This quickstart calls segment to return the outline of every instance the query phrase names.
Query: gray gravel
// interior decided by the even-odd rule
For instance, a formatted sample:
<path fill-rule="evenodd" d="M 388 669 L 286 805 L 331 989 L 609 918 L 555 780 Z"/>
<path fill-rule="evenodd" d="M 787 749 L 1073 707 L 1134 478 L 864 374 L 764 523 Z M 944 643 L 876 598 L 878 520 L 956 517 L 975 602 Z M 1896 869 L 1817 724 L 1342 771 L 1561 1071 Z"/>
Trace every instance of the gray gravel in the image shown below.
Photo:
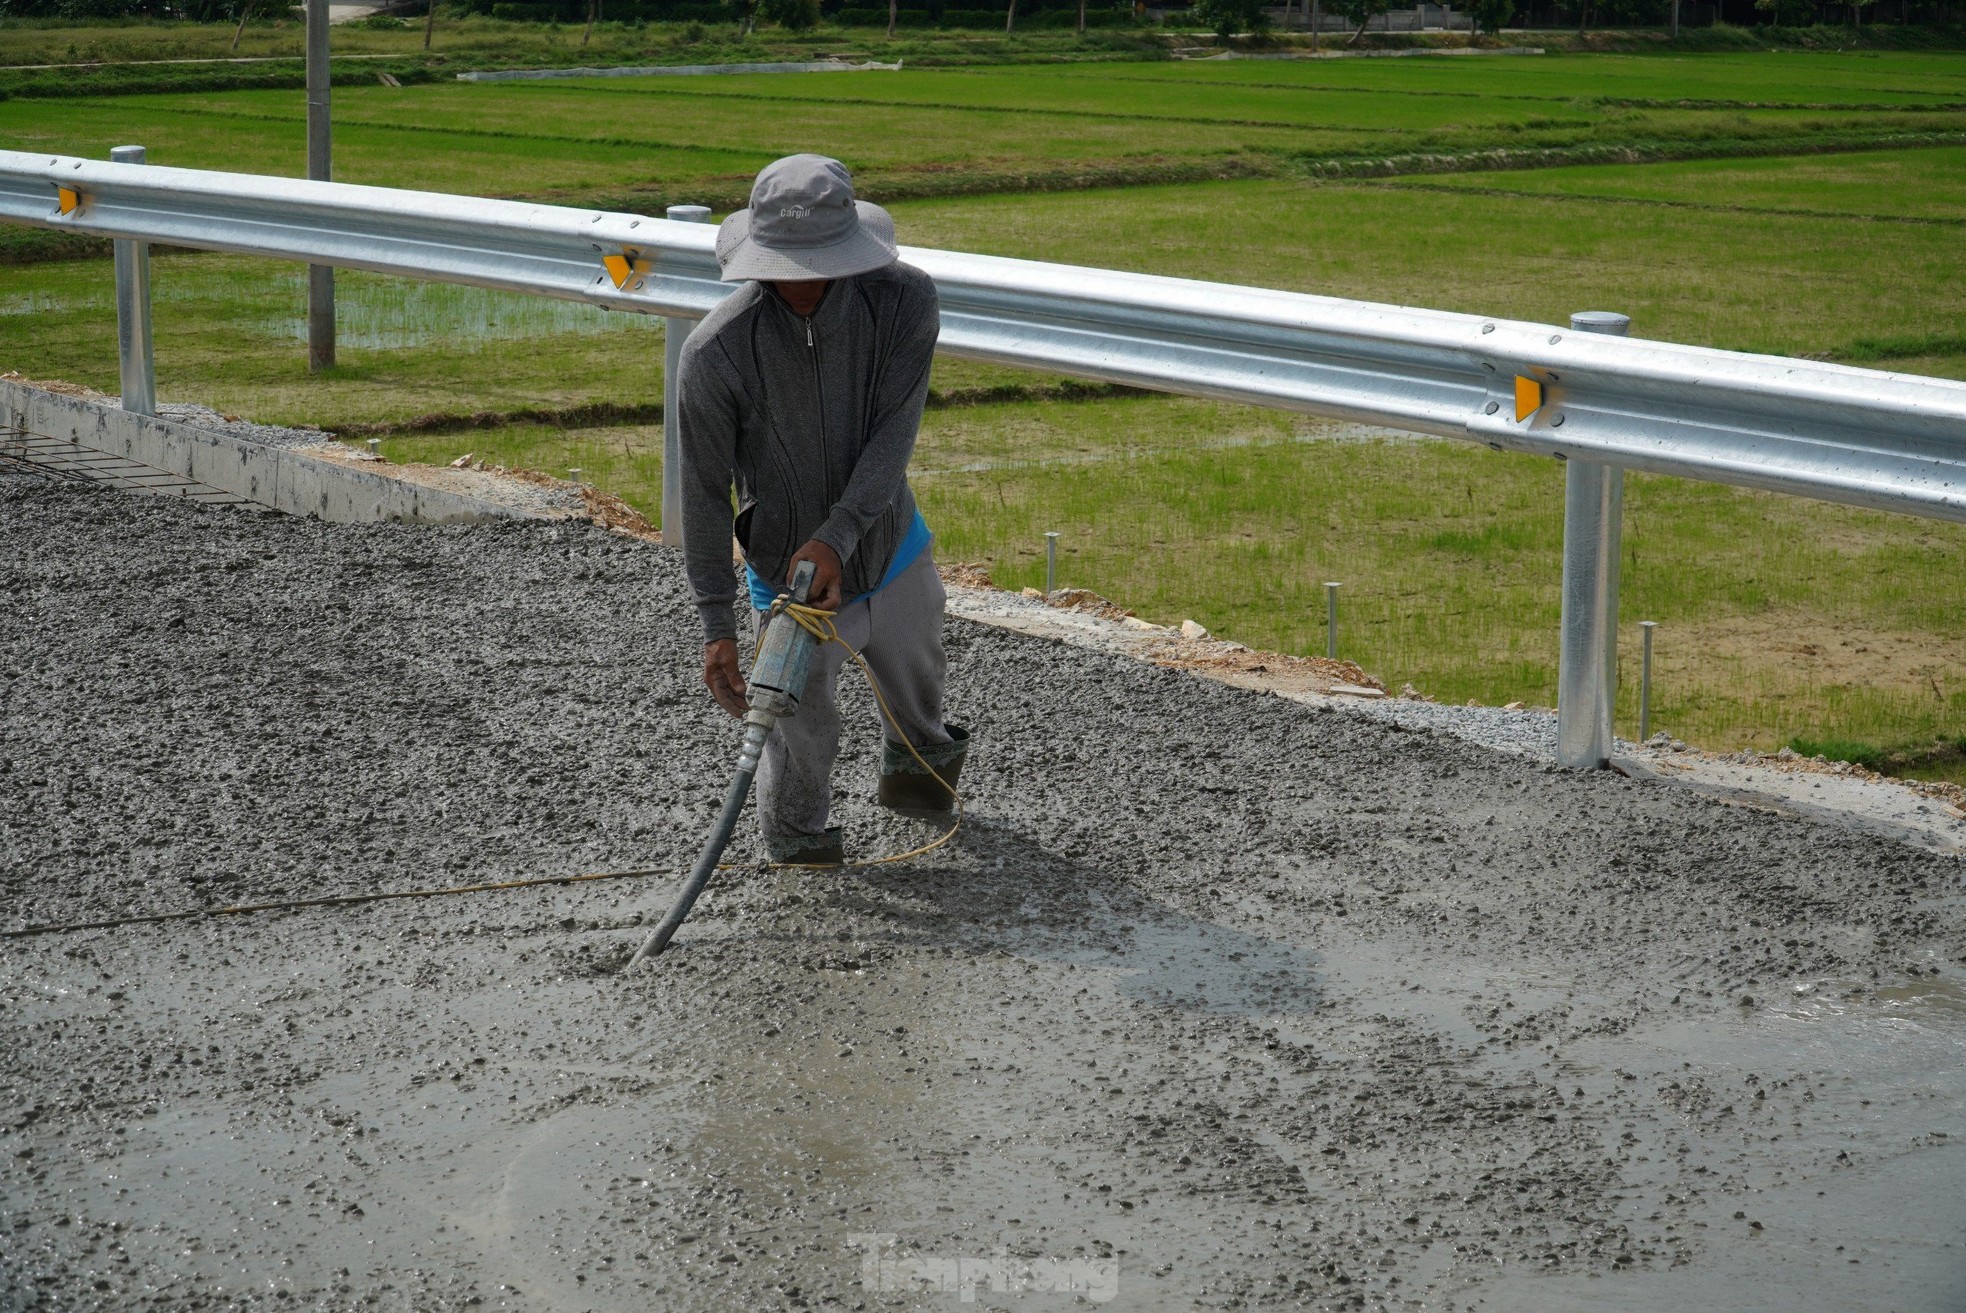
<path fill-rule="evenodd" d="M 1188 675 L 952 620 L 952 718 L 974 727 L 969 822 L 955 846 L 923 862 L 822 874 L 736 869 L 712 887 L 672 953 L 626 980 L 614 973 L 672 887 L 667 877 L 0 942 L 0 1309 L 662 1309 L 959 1307 L 964 1271 L 985 1307 L 1062 1307 L 1047 1283 L 1123 1308 L 1956 1310 L 1966 1279 L 1966 976 L 1957 862 L 1604 774 L 1575 775 L 1446 736 L 1228 688 Z M 580 526 L 345 526 L 0 480 L 0 900 L 9 924 L 302 895 L 687 862 L 726 782 L 736 736 L 699 690 L 694 629 L 672 555 Z M 841 812 L 857 851 L 895 851 L 929 833 L 866 802 L 878 752 L 864 695 L 851 693 L 865 726 L 840 769 Z"/>
<path fill-rule="evenodd" d="M 309 447 L 334 442 L 335 434 L 319 429 L 303 429 L 258 423 L 238 418 L 228 418 L 219 412 L 200 405 L 180 403 L 160 403 L 157 408 L 158 417 L 223 432 L 242 440 L 280 447 Z"/>
<path fill-rule="evenodd" d="M 1510 711 L 1501 708 L 1456 706 L 1403 698 L 1371 699 L 1345 698 L 1343 711 L 1412 730 L 1450 734 L 1490 749 L 1528 757 L 1543 762 L 1554 762 L 1556 749 L 1556 718 L 1553 713 L 1526 709 Z M 1619 739 L 1620 749 L 1632 746 Z"/>

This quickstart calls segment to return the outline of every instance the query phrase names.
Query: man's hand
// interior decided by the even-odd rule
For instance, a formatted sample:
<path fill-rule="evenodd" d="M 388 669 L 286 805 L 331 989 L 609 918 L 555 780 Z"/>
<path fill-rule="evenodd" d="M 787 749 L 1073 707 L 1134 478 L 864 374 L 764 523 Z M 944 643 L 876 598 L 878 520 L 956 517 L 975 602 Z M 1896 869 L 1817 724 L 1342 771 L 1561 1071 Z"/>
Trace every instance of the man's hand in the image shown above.
<path fill-rule="evenodd" d="M 805 604 L 822 610 L 837 611 L 841 604 L 842 563 L 833 548 L 815 539 L 807 542 L 792 556 L 786 579 L 786 587 L 790 587 L 793 574 L 802 561 L 812 561 L 816 572 Z"/>
<path fill-rule="evenodd" d="M 704 683 L 718 704 L 735 717 L 742 718 L 747 711 L 746 688 L 739 669 L 737 646 L 733 638 L 706 643 L 704 651 Z"/>

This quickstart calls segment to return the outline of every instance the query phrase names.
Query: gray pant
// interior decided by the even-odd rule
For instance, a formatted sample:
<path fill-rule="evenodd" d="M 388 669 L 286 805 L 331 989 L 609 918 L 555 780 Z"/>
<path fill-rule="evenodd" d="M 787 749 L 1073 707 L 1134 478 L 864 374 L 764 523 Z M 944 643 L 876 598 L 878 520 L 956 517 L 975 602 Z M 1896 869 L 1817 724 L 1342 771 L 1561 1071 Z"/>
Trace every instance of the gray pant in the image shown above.
<path fill-rule="evenodd" d="M 941 635 L 946 593 L 929 552 L 925 551 L 882 591 L 844 607 L 833 619 L 840 638 L 862 654 L 910 742 L 918 748 L 950 742 L 941 717 L 946 664 Z M 838 751 L 840 726 L 835 693 L 837 679 L 849 656 L 838 644 L 828 642 L 816 650 L 797 714 L 779 721 L 766 744 L 755 786 L 759 816 L 767 839 L 824 834 L 830 811 L 830 775 Z M 881 719 L 883 734 L 892 741 L 894 731 Z M 754 631 L 766 613 L 754 614 Z"/>

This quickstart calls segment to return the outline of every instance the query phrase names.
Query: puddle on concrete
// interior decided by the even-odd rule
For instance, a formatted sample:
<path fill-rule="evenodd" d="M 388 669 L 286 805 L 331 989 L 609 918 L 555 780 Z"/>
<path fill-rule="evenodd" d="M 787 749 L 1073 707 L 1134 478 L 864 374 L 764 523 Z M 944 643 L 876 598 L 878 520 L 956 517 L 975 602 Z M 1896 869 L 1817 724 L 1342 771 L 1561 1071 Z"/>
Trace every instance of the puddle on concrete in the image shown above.
<path fill-rule="evenodd" d="M 1201 1014 L 1271 1018 L 1315 1010 L 1323 994 L 1318 955 L 1297 946 L 1230 927 L 1179 916 L 1149 905 L 1125 907 L 1109 904 L 1103 909 L 1102 946 L 1085 940 L 1044 937 L 1025 950 L 1031 957 L 1111 974 L 1116 994 L 1139 1004 Z"/>

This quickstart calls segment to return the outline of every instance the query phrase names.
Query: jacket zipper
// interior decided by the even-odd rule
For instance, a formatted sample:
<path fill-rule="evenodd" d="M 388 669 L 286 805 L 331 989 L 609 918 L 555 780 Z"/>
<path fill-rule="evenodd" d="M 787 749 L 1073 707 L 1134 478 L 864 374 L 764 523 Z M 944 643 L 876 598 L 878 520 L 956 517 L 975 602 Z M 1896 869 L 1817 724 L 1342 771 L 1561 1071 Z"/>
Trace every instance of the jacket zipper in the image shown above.
<path fill-rule="evenodd" d="M 823 377 L 812 316 L 803 316 L 818 412 L 820 444 L 822 459 L 826 457 L 827 447 Z"/>

